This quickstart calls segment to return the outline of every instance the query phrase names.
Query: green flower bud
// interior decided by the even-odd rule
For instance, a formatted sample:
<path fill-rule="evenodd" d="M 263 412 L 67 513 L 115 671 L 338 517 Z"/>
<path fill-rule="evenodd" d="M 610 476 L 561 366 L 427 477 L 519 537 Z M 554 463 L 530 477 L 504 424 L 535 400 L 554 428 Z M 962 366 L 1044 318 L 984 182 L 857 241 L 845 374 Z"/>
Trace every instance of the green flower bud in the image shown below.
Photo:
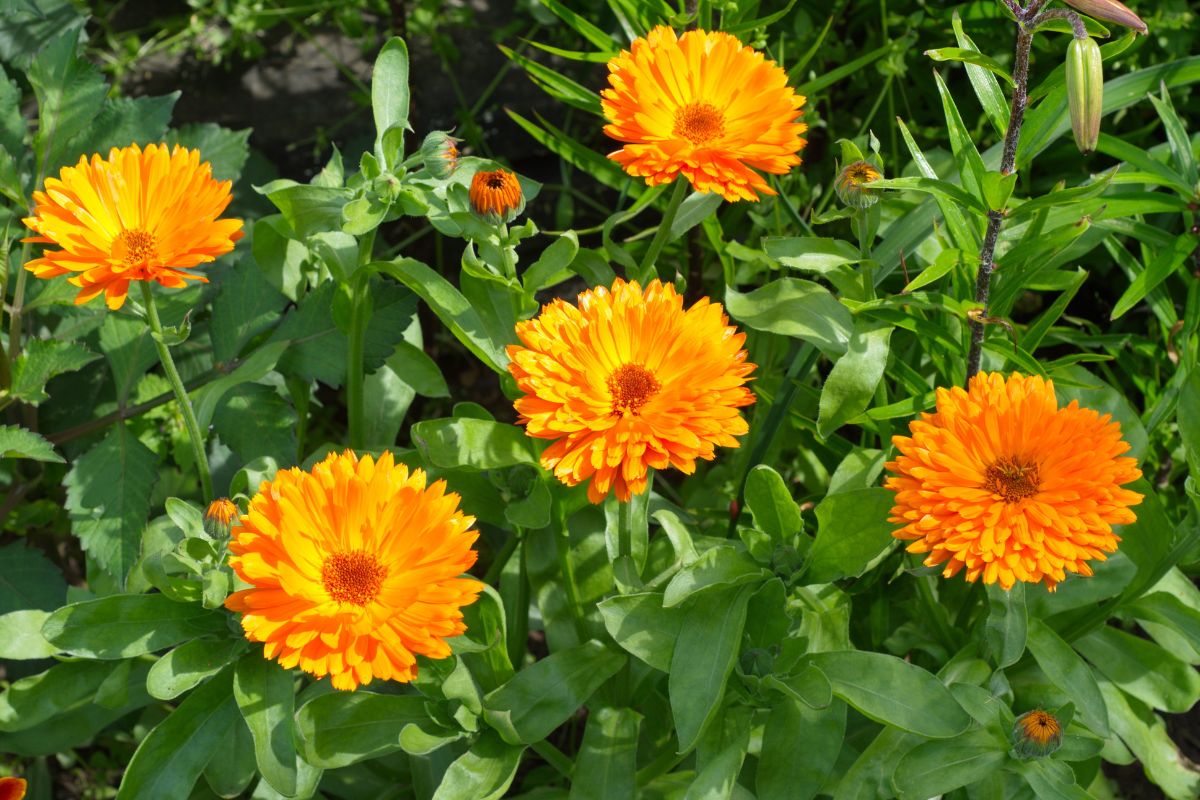
<path fill-rule="evenodd" d="M 1066 66 L 1066 83 L 1072 129 L 1077 148 L 1086 155 L 1095 150 L 1099 135 L 1103 103 L 1103 74 L 1101 53 L 1098 44 L 1089 37 L 1072 39 L 1068 47 Z"/>
<path fill-rule="evenodd" d="M 1017 719 L 1014 725 L 1012 736 L 1014 754 L 1021 759 L 1048 756 L 1060 748 L 1062 740 L 1062 730 L 1058 719 L 1047 711 L 1036 709 L 1024 714 Z"/>
<path fill-rule="evenodd" d="M 839 174 L 834 185 L 835 192 L 842 203 L 854 208 L 866 209 L 879 201 L 880 190 L 873 190 L 863 185 L 884 178 L 879 169 L 863 159 L 846 165 Z"/>
<path fill-rule="evenodd" d="M 1115 23 L 1132 29 L 1142 34 L 1146 34 L 1148 30 L 1147 24 L 1130 9 L 1117 0 L 1063 0 L 1066 4 L 1094 19 Z"/>
<path fill-rule="evenodd" d="M 438 179 L 444 179 L 450 176 L 457 167 L 459 155 L 457 145 L 461 140 L 454 137 L 443 131 L 433 131 L 424 138 L 420 151 L 425 168 L 434 177 Z"/>

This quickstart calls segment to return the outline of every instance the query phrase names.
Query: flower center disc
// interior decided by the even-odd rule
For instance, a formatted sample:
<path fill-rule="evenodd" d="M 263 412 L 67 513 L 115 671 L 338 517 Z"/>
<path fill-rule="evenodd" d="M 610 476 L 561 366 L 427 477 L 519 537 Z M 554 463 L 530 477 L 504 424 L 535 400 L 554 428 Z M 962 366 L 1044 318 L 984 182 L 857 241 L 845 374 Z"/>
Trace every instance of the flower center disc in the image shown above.
<path fill-rule="evenodd" d="M 1012 458 L 1001 458 L 986 468 L 983 488 L 1000 495 L 1006 503 L 1014 503 L 1036 494 L 1040 488 L 1039 470 L 1036 463 L 1023 463 Z"/>
<path fill-rule="evenodd" d="M 322 566 L 322 583 L 330 598 L 337 602 L 365 606 L 376 598 L 388 571 L 373 555 L 359 550 L 333 554 L 326 558 Z"/>
<path fill-rule="evenodd" d="M 724 135 L 724 115 L 719 109 L 710 104 L 693 103 L 681 107 L 676 111 L 672 134 L 686 139 L 694 145 L 701 146 Z"/>
<path fill-rule="evenodd" d="M 153 234 L 142 230 L 123 230 L 114 242 L 113 253 L 114 257 L 121 259 L 126 265 L 133 266 L 143 264 L 156 257 L 156 240 Z"/>
<path fill-rule="evenodd" d="M 1048 713 L 1043 711 L 1036 711 L 1027 716 L 1022 723 L 1026 736 L 1041 744 L 1045 744 L 1059 733 L 1060 728 L 1056 719 Z"/>
<path fill-rule="evenodd" d="M 626 363 L 613 372 L 607 379 L 607 386 L 613 398 L 613 414 L 620 415 L 635 413 L 661 389 L 661 385 L 650 371 L 640 365 Z"/>

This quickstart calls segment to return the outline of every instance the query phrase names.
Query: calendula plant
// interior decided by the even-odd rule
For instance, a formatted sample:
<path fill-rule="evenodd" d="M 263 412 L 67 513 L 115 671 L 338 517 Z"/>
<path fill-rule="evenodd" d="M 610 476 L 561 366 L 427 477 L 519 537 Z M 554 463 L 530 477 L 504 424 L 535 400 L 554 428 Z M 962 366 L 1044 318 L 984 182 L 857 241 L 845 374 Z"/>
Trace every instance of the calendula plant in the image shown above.
<path fill-rule="evenodd" d="M 526 41 L 502 54 L 563 106 L 562 120 L 512 106 L 507 116 L 555 157 L 534 182 L 512 161 L 480 158 L 411 103 L 411 84 L 436 80 L 399 36 L 381 43 L 370 80 L 371 131 L 330 156 L 310 180 L 241 178 L 248 136 L 207 124 L 168 128 L 174 98 L 114 98 L 78 46 L 83 20 L 48 6 L 15 18 L 47 44 L 35 55 L 0 38 L 0 187 L 6 260 L 0 441 L 9 488 L 1 516 L 0 797 L 546 799 L 1069 798 L 1121 796 L 1137 775 L 1178 800 L 1200 793 L 1183 716 L 1200 700 L 1200 493 L 1200 304 L 1196 281 L 1197 158 L 1185 122 L 1200 68 L 1194 56 L 1129 69 L 1148 24 L 1116 0 L 1004 0 L 944 11 L 919 3 L 870 4 L 887 43 L 818 73 L 867 5 L 837 2 L 822 27 L 793 2 L 541 2 Z M 858 94 L 866 68 L 883 81 Z"/>

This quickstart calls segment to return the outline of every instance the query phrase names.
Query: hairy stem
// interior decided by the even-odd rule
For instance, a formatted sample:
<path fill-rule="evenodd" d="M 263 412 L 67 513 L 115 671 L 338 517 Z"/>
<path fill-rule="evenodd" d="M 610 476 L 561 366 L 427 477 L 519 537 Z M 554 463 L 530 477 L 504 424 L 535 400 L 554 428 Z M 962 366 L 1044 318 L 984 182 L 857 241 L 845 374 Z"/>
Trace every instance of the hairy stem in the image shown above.
<path fill-rule="evenodd" d="M 212 483 L 203 439 L 192 405 L 163 336 L 163 329 L 157 310 L 152 290 L 148 281 L 139 281 L 154 343 L 165 372 L 183 416 L 188 433 L 200 478 L 203 500 L 207 503 L 213 499 Z"/>
<path fill-rule="evenodd" d="M 687 181 L 680 176 L 675 182 L 675 187 L 658 229 L 644 257 L 639 269 L 639 278 L 643 281 L 649 281 L 654 275 L 653 271 L 660 253 L 670 237 L 670 230 L 674 222 L 679 207 L 683 200 L 686 193 Z"/>

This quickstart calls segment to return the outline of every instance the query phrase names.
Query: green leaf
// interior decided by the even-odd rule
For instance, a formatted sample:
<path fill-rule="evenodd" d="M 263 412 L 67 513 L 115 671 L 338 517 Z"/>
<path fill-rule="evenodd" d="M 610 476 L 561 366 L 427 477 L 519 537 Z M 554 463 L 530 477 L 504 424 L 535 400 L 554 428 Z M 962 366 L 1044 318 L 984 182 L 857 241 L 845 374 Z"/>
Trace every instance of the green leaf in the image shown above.
<path fill-rule="evenodd" d="M 819 401 L 818 435 L 826 439 L 850 420 L 862 414 L 869 406 L 884 372 L 889 353 L 889 343 L 893 327 L 877 320 L 861 318 L 855 322 L 845 355 L 838 359 L 825 381 Z"/>
<path fill-rule="evenodd" d="M 68 148 L 71 140 L 93 123 L 104 102 L 107 87 L 99 71 L 90 63 L 76 56 L 79 29 L 72 27 L 39 50 L 26 74 L 37 98 L 39 121 L 33 140 L 33 147 L 38 156 L 39 172 L 44 175 L 55 174 L 65 162 L 75 160 Z"/>
<path fill-rule="evenodd" d="M 168 716 L 153 729 L 139 745 L 124 774 L 116 800 L 187 800 L 198 778 L 237 720 L 237 707 L 231 690 L 232 668 L 227 669 L 194 691 Z"/>
<path fill-rule="evenodd" d="M 949 793 L 953 790 L 993 776 L 1007 760 L 1008 743 L 999 741 L 991 731 L 981 729 L 967 732 L 955 738 L 929 741 L 919 745 L 901 758 L 893 780 L 901 800 L 919 800 Z"/>
<path fill-rule="evenodd" d="M 194 604 L 178 603 L 161 594 L 144 595 L 117 595 L 70 604 L 52 613 L 42 629 L 46 639 L 67 653 L 87 658 L 110 660 L 134 657 L 164 649 L 199 636 L 227 632 L 226 615 L 223 611 L 211 611 Z"/>
<path fill-rule="evenodd" d="M 342 767 L 403 749 L 408 736 L 444 736 L 447 742 L 458 736 L 442 729 L 431 720 L 425 706 L 425 698 L 413 695 L 383 695 L 361 690 L 351 694 L 337 692 L 316 697 L 303 705 L 296 714 L 296 723 L 304 758 L 309 764 L 329 769 Z"/>
<path fill-rule="evenodd" d="M 27 609 L 37 609 L 51 611 L 63 605 L 66 599 L 67 587 L 60 570 L 37 549 L 20 542 L 16 542 L 0 548 L 0 614 Z"/>
<path fill-rule="evenodd" d="M 600 97 L 596 92 L 557 72 L 501 44 L 499 48 L 505 56 L 519 65 L 536 85 L 552 97 L 568 105 L 598 117 L 602 116 Z"/>
<path fill-rule="evenodd" d="M 1093 796 L 1076 784 L 1074 773 L 1068 765 L 1062 762 L 1048 759 L 1032 759 L 1025 761 L 1014 761 L 1008 766 L 1023 777 L 1039 800 L 1090 800 Z"/>
<path fill-rule="evenodd" d="M 297 415 L 289 402 L 279 395 L 275 388 L 260 384 L 244 384 L 225 394 L 213 414 L 212 423 L 222 442 L 232 450 L 244 463 L 262 456 L 274 457 L 279 464 L 291 464 L 297 460 L 297 444 L 296 437 Z"/>
<path fill-rule="evenodd" d="M 390 170 L 395 170 L 403 159 L 403 134 L 405 129 L 409 129 L 409 109 L 410 101 L 409 78 L 409 54 L 404 40 L 399 37 L 392 37 L 384 45 L 375 61 L 371 82 L 371 103 L 376 131 L 374 151 L 376 159 Z"/>
<path fill-rule="evenodd" d="M 1187 713 L 1200 699 L 1200 676 L 1194 668 L 1156 644 L 1113 627 L 1106 626 L 1074 642 L 1076 649 L 1106 678 L 1127 693 L 1156 709 L 1178 713 Z"/>
<path fill-rule="evenodd" d="M 533 293 L 565 281 L 572 276 L 570 266 L 579 252 L 578 235 L 573 231 L 566 231 L 545 249 L 539 257 L 522 275 L 522 284 L 527 292 Z"/>
<path fill-rule="evenodd" d="M 185 642 L 164 655 L 150 668 L 146 682 L 147 690 L 151 696 L 161 700 L 170 700 L 190 690 L 204 680 L 214 675 L 234 660 L 247 646 L 244 638 L 227 638 L 215 640 L 204 638 Z"/>
<path fill-rule="evenodd" d="M 794 278 L 780 278 L 747 294 L 743 294 L 730 287 L 726 287 L 725 306 L 730 315 L 750 328 L 802 339 L 811 343 L 829 357 L 844 355 L 852 332 L 852 321 L 850 313 L 827 289 L 813 282 Z"/>
<path fill-rule="evenodd" d="M 618 191 L 623 191 L 636 199 L 648 191 L 641 181 L 635 181 L 616 164 L 549 123 L 539 115 L 537 124 L 509 109 L 505 109 L 508 116 L 542 145 L 567 163 L 584 172 L 606 186 Z"/>
<path fill-rule="evenodd" d="M 744 551 L 732 545 L 726 546 L 722 545 L 707 550 L 697 559 L 686 566 L 675 575 L 667 586 L 663 596 L 663 607 L 675 607 L 697 595 L 719 589 L 727 589 L 750 583 L 759 583 L 771 574 Z"/>
<path fill-rule="evenodd" d="M 276 214 L 263 217 L 256 221 L 253 228 L 252 245 L 253 259 L 265 280 L 274 288 L 293 302 L 299 300 L 301 287 L 305 284 L 304 266 L 310 254 L 306 244 L 297 239 L 283 216 Z M 241 269 L 250 269 L 249 264 L 244 264 Z"/>
<path fill-rule="evenodd" d="M 254 186 L 255 191 L 266 196 L 278 208 L 285 219 L 298 236 L 305 237 L 311 234 L 324 231 L 340 230 L 342 225 L 342 209 L 352 197 L 352 190 L 336 187 L 324 187 L 298 183 L 287 179 L 279 179 L 262 186 Z"/>
<path fill-rule="evenodd" d="M 686 612 L 671 660 L 668 686 L 671 708 L 679 741 L 679 752 L 684 753 L 692 749 L 721 706 L 727 679 L 736 663 L 752 587 L 742 587 L 719 592 L 710 592 L 697 597 Z"/>
<path fill-rule="evenodd" d="M 755 785 L 758 800 L 812 800 L 833 772 L 842 745 L 846 727 L 846 704 L 836 700 L 829 708 L 817 711 L 787 695 L 777 695 L 774 700 L 762 734 L 762 743 L 756 772 Z M 798 731 L 804 731 L 805 745 L 797 747 Z"/>
<path fill-rule="evenodd" d="M 210 425 L 219 403 L 226 393 L 243 384 L 259 380 L 274 369 L 277 363 L 289 349 L 290 341 L 286 339 L 266 343 L 256 349 L 231 372 L 203 386 L 192 400 L 199 427 L 204 430 Z"/>
<path fill-rule="evenodd" d="M 408 411 L 416 395 L 415 391 L 401 376 L 401 371 L 392 366 L 393 359 L 400 354 L 399 349 L 389 361 L 366 377 L 364 392 L 364 444 L 369 447 L 390 447 L 394 445 Z"/>
<path fill-rule="evenodd" d="M 54 452 L 52 444 L 40 435 L 18 426 L 0 425 L 0 458 L 26 458 L 46 462 L 65 463 L 63 458 Z"/>
<path fill-rule="evenodd" d="M 936 62 L 953 61 L 980 67 L 1004 79 L 1010 86 L 1014 85 L 1012 77 L 1008 73 L 997 61 L 975 50 L 958 47 L 947 47 L 927 50 L 923 53 Z"/>
<path fill-rule="evenodd" d="M 987 213 L 982 202 L 958 186 L 939 179 L 923 177 L 901 177 L 903 178 L 882 179 L 872 183 L 872 189 L 890 189 L 914 191 L 932 195 L 940 200 L 955 204 L 982 216 Z"/>
<path fill-rule="evenodd" d="M 166 141 L 171 146 L 178 144 L 191 149 L 199 149 L 202 160 L 211 163 L 213 177 L 219 181 L 229 180 L 236 182 L 241 175 L 243 167 L 249 155 L 248 140 L 252 129 L 233 130 L 211 123 L 189 123 L 167 132 Z"/>
<path fill-rule="evenodd" d="M 1019 582 L 1007 591 L 997 584 L 988 584 L 987 589 L 989 611 L 985 631 L 986 640 L 993 662 L 998 670 L 1014 665 L 1024 653 L 1026 644 L 1028 621 L 1025 599 L 1025 585 Z"/>
<path fill-rule="evenodd" d="M 100 346 L 108 361 L 114 380 L 118 405 L 124 406 L 133 388 L 144 373 L 159 360 L 147 323 L 128 315 L 107 313 L 99 331 Z"/>
<path fill-rule="evenodd" d="M 233 691 L 244 720 L 252 736 L 256 763 L 265 780 L 279 793 L 286 796 L 297 794 L 297 754 L 293 739 L 293 723 L 295 697 L 293 673 L 255 652 L 250 652 L 238 662 L 235 669 Z"/>
<path fill-rule="evenodd" d="M 39 674 L 15 680 L 5 691 L 0 692 L 0 731 L 12 732 L 32 728 L 47 720 L 91 702 L 96 692 L 114 667 L 110 664 L 91 661 L 72 661 L 58 664 Z"/>
<path fill-rule="evenodd" d="M 856 577 L 864 572 L 870 563 L 896 542 L 891 533 L 895 526 L 887 520 L 895 495 L 884 488 L 869 488 L 842 492 L 828 496 L 814 509 L 818 522 L 818 532 L 808 559 L 805 581 L 809 583 L 826 583 L 845 577 Z"/>
<path fill-rule="evenodd" d="M 1075 651 L 1040 619 L 1029 619 L 1027 644 L 1036 661 L 1051 682 L 1068 696 L 1079 711 L 1081 721 L 1099 736 L 1107 737 L 1109 732 L 1109 715 L 1095 677 L 1092 672 Z"/>
<path fill-rule="evenodd" d="M 76 151 L 84 153 L 100 153 L 106 157 L 111 148 L 123 148 L 135 143 L 142 147 L 162 142 L 180 93 L 176 91 L 164 96 L 154 97 L 119 97 L 107 99 L 99 113 L 82 135 L 72 143 Z"/>
<path fill-rule="evenodd" d="M 603 683 L 625 665 L 628 657 L 609 648 L 597 640 L 591 640 L 581 645 L 556 652 L 517 673 L 511 680 L 486 695 L 484 699 L 484 717 L 508 744 L 529 744 L 543 739 L 574 714 Z"/>
<path fill-rule="evenodd" d="M 425 397 L 437 398 L 450 396 L 450 392 L 443 374 L 434 360 L 418 347 L 406 341 L 402 341 L 397 344 L 395 353 L 388 359 L 388 364 L 406 384 L 419 394 Z"/>
<path fill-rule="evenodd" d="M 1185 263 L 1191 256 L 1195 248 L 1195 235 L 1187 232 L 1176 237 L 1171 246 L 1162 248 L 1144 270 L 1138 273 L 1130 285 L 1117 301 L 1110 315 L 1110 319 L 1116 320 L 1129 311 Z"/>
<path fill-rule="evenodd" d="M 223 798 L 233 798 L 242 797 L 244 792 L 257 775 L 251 735 L 243 720 L 235 717 L 226 736 L 220 738 L 216 749 L 203 771 L 205 782 L 214 793 Z"/>
<path fill-rule="evenodd" d="M 732 797 L 748 748 L 749 730 L 743 730 L 741 734 L 713 755 L 705 759 L 701 768 L 684 796 L 684 800 L 727 800 Z"/>
<path fill-rule="evenodd" d="M 227 271 L 222 278 L 220 292 L 213 302 L 211 328 L 214 359 L 219 362 L 227 362 L 239 356 L 242 350 L 249 341 L 270 328 L 279 320 L 281 312 L 288 300 L 277 288 L 272 286 L 255 265 L 244 260 L 237 267 Z"/>
<path fill-rule="evenodd" d="M 828 275 L 839 268 L 860 262 L 864 259 L 858 248 L 840 239 L 813 237 L 764 237 L 763 242 L 763 250 L 771 258 L 788 267 L 822 275 Z"/>
<path fill-rule="evenodd" d="M 901 758 L 922 741 L 919 737 L 896 728 L 887 727 L 878 733 L 844 773 L 836 785 L 834 800 L 856 800 L 867 797 L 894 797 L 895 791 L 892 779 Z"/>
<path fill-rule="evenodd" d="M 31 339 L 27 342 L 24 350 L 13 365 L 11 394 L 17 400 L 35 406 L 49 398 L 45 391 L 46 384 L 57 375 L 75 371 L 100 358 L 99 354 L 93 353 L 78 343 L 58 340 Z"/>
<path fill-rule="evenodd" d="M 80 539 L 81 545 L 103 569 L 123 584 L 126 576 L 139 555 L 142 532 L 149 516 L 151 491 L 158 479 L 158 456 L 127 431 L 123 424 L 117 424 L 108 435 L 74 463 L 64 479 L 66 490 L 66 508 L 71 514 L 72 530 Z"/>
<path fill-rule="evenodd" d="M 1107 680 L 1100 680 L 1099 685 L 1104 701 L 1110 710 L 1113 730 L 1143 767 L 1147 777 L 1161 788 L 1166 796 L 1175 800 L 1190 800 L 1200 795 L 1200 773 L 1181 760 L 1179 748 L 1171 738 L 1162 719 L 1137 699 L 1128 696 Z"/>
<path fill-rule="evenodd" d="M 1196 186 L 1200 176 L 1191 143 L 1191 139 L 1183 122 L 1175 110 L 1165 84 L 1162 84 L 1160 96 L 1147 95 L 1162 121 L 1170 149 L 1173 163 L 1188 185 Z"/>
<path fill-rule="evenodd" d="M 844 651 L 809 654 L 805 660 L 816 665 L 830 680 L 834 693 L 869 718 L 927 738 L 940 739 L 955 737 L 964 732 L 971 723 L 971 719 L 941 682 L 927 671 L 893 656 L 873 652 Z"/>
<path fill-rule="evenodd" d="M 783 693 L 813 709 L 823 709 L 828 707 L 833 700 L 831 683 L 818 668 L 810 664 L 795 674 L 779 677 L 770 674 L 763 680 L 763 685 Z"/>
<path fill-rule="evenodd" d="M 0 615 L 0 659 L 13 660 L 28 660 L 48 658 L 57 654 L 61 651 L 46 640 L 42 633 L 42 628 L 50 612 L 39 609 L 23 609 Z"/>
<path fill-rule="evenodd" d="M 494 469 L 523 464 L 535 465 L 539 462 L 534 446 L 521 427 L 491 421 L 468 418 L 424 420 L 411 427 L 412 441 L 430 464 L 441 467 L 467 467 L 475 469 Z"/>
<path fill-rule="evenodd" d="M 457 758 L 447 769 L 431 800 L 498 800 L 503 797 L 514 779 L 525 747 L 506 744 L 495 731 L 485 731 L 475 742 L 467 752 Z"/>
<path fill-rule="evenodd" d="M 770 535 L 778 545 L 788 542 L 791 536 L 804 530 L 800 509 L 778 472 L 766 465 L 761 464 L 754 467 L 748 474 L 745 489 L 745 499 L 758 528 Z"/>
<path fill-rule="evenodd" d="M 637 593 L 625 595 L 615 595 L 600 602 L 598 607 L 609 635 L 624 649 L 647 664 L 663 672 L 669 672 L 676 639 L 685 617 L 685 611 L 678 608 L 663 608 L 663 595 L 657 593 Z"/>
<path fill-rule="evenodd" d="M 611 56 L 616 54 L 617 49 L 616 44 L 609 35 L 579 14 L 571 10 L 559 0 L 541 0 L 541 3 L 577 33 L 602 52 Z"/>
<path fill-rule="evenodd" d="M 571 779 L 571 788 L 568 800 L 617 800 L 636 797 L 638 793 L 636 780 L 639 725 L 643 716 L 632 709 L 603 707 L 592 711 L 588 717 L 582 742 Z"/>

